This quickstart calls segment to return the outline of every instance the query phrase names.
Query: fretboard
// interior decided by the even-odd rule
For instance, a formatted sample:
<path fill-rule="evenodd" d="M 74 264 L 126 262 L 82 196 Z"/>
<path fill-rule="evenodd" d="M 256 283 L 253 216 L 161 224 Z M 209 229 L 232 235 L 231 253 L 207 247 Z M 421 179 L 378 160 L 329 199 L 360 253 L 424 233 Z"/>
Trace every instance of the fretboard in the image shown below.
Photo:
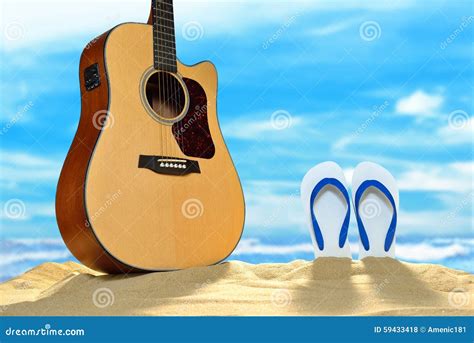
<path fill-rule="evenodd" d="M 173 0 L 152 0 L 153 26 L 154 64 L 154 68 L 158 70 L 162 70 L 175 73 L 177 71 L 175 34 L 173 8 Z"/>

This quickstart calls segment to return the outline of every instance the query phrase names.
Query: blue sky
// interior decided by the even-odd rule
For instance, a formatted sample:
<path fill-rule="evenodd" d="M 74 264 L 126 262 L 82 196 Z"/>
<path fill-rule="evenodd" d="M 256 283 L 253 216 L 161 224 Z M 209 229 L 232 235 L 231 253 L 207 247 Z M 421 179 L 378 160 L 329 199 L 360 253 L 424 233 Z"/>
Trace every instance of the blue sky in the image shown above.
<path fill-rule="evenodd" d="M 284 261 L 309 252 L 309 234 L 304 222 L 299 196 L 299 183 L 307 170 L 319 162 L 333 160 L 341 164 L 349 180 L 353 169 L 359 162 L 367 160 L 382 164 L 395 175 L 401 191 L 401 207 L 398 230 L 400 258 L 419 261 L 440 261 L 469 256 L 459 267 L 472 263 L 473 233 L 473 55 L 474 11 L 471 1 L 175 1 L 178 57 L 185 63 L 193 64 L 203 60 L 213 60 L 219 72 L 219 119 L 244 187 L 247 209 L 245 234 L 235 258 L 269 255 Z M 149 1 L 92 1 L 97 11 L 87 12 L 86 1 L 8 1 L 2 2 L 1 91 L 0 117 L 1 135 L 0 185 L 2 255 L 12 257 L 10 240 L 54 242 L 62 249 L 54 216 L 55 187 L 62 163 L 74 135 L 80 112 L 78 65 L 80 53 L 89 40 L 117 24 L 129 21 L 144 22 L 148 14 Z M 350 232 L 351 242 L 358 239 L 353 225 Z M 66 258 L 65 253 L 50 258 Z"/>

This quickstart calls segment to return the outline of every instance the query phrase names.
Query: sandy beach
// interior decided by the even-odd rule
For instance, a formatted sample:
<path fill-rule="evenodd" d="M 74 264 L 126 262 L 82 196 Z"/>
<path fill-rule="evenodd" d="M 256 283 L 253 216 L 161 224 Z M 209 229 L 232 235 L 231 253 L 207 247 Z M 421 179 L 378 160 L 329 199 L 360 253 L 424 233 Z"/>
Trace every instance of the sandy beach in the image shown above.
<path fill-rule="evenodd" d="M 2 315 L 133 315 L 208 316 L 343 315 L 474 315 L 472 300 L 474 275 L 433 264 L 411 264 L 388 259 L 367 258 L 362 261 L 325 258 L 311 262 L 299 260 L 285 264 L 263 264 L 255 265 L 233 261 L 214 266 L 173 272 L 129 275 L 104 275 L 73 262 L 61 264 L 46 263 L 0 285 L 0 310 Z"/>

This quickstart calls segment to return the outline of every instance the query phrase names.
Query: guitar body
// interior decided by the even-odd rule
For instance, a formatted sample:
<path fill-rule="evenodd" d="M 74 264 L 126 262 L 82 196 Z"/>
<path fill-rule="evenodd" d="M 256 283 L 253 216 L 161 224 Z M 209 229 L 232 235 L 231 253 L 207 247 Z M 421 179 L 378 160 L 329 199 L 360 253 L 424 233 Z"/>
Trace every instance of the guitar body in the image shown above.
<path fill-rule="evenodd" d="M 96 39 L 83 51 L 80 66 L 82 109 L 79 127 L 65 162 L 58 185 L 56 207 L 58 225 L 65 242 L 75 257 L 89 267 L 111 273 L 138 271 L 163 271 L 210 265 L 220 262 L 230 255 L 241 237 L 244 221 L 244 199 L 239 179 L 221 133 L 216 113 L 217 73 L 211 62 L 203 62 L 193 66 L 186 66 L 177 61 L 177 73 L 171 74 L 154 70 L 153 30 L 151 25 L 128 23 L 120 25 Z M 169 106 L 152 94 L 153 89 L 163 92 L 167 86 L 178 100 Z M 172 113 L 161 116 L 160 111 Z"/>

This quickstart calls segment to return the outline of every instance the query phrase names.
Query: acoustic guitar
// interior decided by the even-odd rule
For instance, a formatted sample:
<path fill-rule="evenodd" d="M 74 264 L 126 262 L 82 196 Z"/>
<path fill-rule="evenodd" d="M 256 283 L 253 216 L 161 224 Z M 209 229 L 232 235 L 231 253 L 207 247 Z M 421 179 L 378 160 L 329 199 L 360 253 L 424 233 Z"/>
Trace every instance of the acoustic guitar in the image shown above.
<path fill-rule="evenodd" d="M 83 51 L 80 62 L 81 116 L 77 131 L 63 166 L 57 189 L 56 204 L 57 222 L 64 241 L 74 256 L 88 267 L 110 273 L 172 270 L 216 264 L 228 257 L 236 246 L 242 234 L 245 214 L 244 199 L 239 179 L 220 130 L 216 112 L 217 74 L 214 65 L 207 61 L 190 66 L 182 64 L 176 57 L 174 20 L 172 0 L 153 0 L 148 23 L 125 23 L 117 26 L 90 42 Z"/>

